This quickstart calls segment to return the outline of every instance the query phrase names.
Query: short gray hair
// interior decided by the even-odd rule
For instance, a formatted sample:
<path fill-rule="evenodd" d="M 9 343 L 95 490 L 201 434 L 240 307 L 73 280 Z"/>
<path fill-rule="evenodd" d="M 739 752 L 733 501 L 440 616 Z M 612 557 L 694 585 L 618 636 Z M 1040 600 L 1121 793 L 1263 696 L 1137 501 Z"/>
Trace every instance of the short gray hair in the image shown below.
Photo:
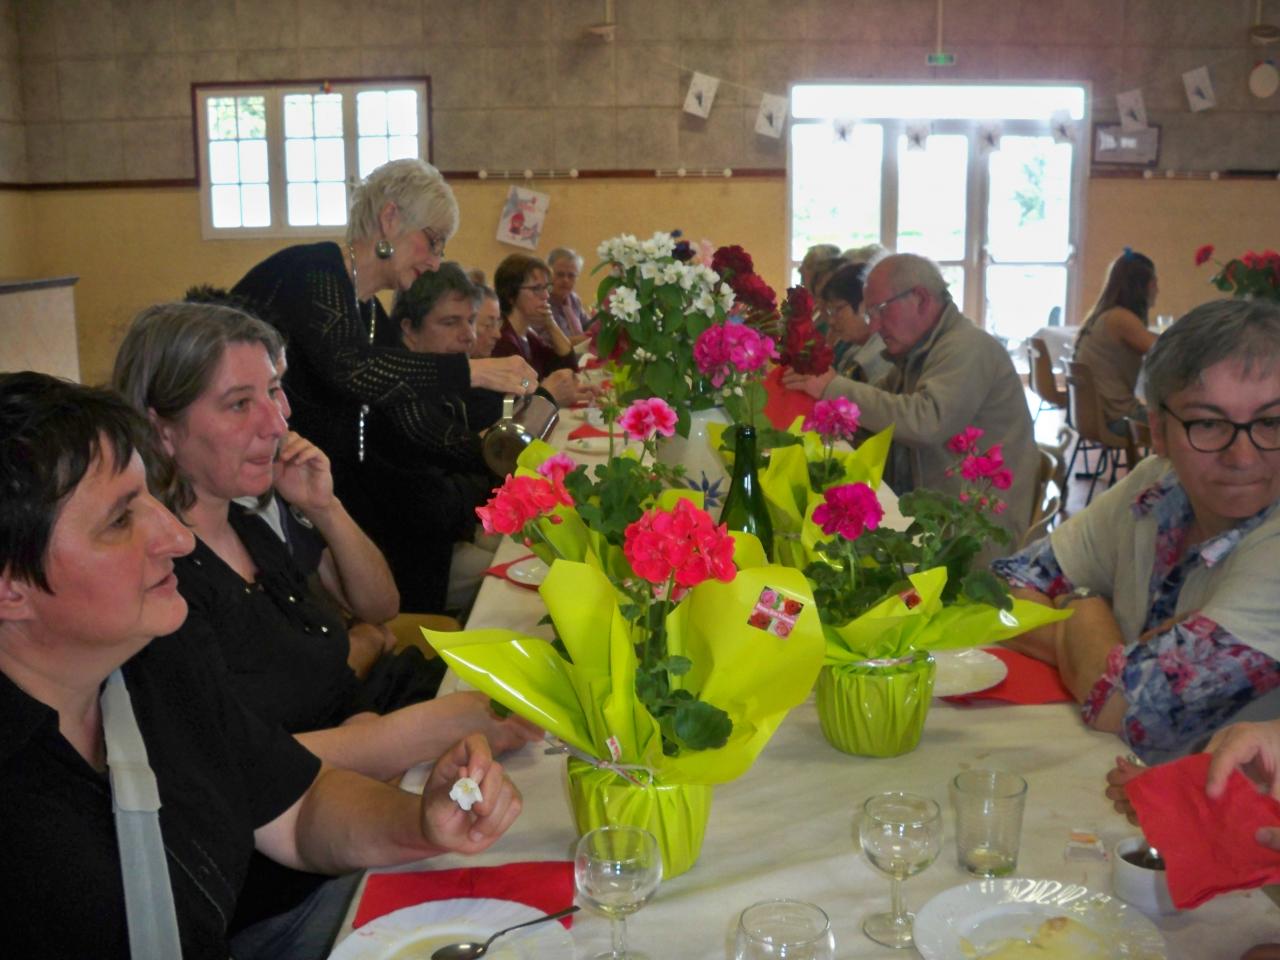
<path fill-rule="evenodd" d="M 814 269 L 819 262 L 840 257 L 840 250 L 837 245 L 829 243 L 811 245 L 806 251 L 800 265 L 800 269 Z"/>
<path fill-rule="evenodd" d="M 945 303 L 950 301 L 948 286 L 937 264 L 925 257 L 914 254 L 894 254 L 881 259 L 872 272 L 878 273 L 883 270 L 886 274 L 892 287 L 899 291 L 921 287 L 930 292 L 937 299 Z"/>
<path fill-rule="evenodd" d="M 584 262 L 583 258 L 572 249 L 563 247 L 558 247 L 550 251 L 545 261 L 554 268 L 554 264 L 558 261 L 564 259 L 572 259 L 575 263 L 576 269 L 580 271 L 582 270 Z"/>
<path fill-rule="evenodd" d="M 380 235 L 380 212 L 388 201 L 399 209 L 405 231 L 431 228 L 446 241 L 456 233 L 459 223 L 459 208 L 452 191 L 436 168 L 422 160 L 412 158 L 391 161 L 375 169 L 353 190 L 350 203 L 346 239 L 350 243 Z"/>
<path fill-rule="evenodd" d="M 1206 370 L 1226 360 L 1239 360 L 1246 375 L 1253 370 L 1256 363 L 1262 370 L 1280 361 L 1280 305 L 1264 301 L 1220 299 L 1195 307 L 1159 336 L 1145 357 L 1140 383 L 1148 411 L 1156 411 L 1173 394 L 1199 381 Z"/>
<path fill-rule="evenodd" d="M 235 307 L 213 303 L 174 302 L 161 304 L 142 310 L 132 322 L 116 355 L 111 386 L 145 417 L 153 410 L 157 416 L 170 421 L 180 420 L 210 384 L 229 343 L 259 343 L 275 363 L 285 348 L 280 334 L 268 324 Z M 195 494 L 188 480 L 179 474 L 175 463 L 153 443 L 145 458 L 149 485 L 154 495 L 179 516 L 195 503 Z"/>

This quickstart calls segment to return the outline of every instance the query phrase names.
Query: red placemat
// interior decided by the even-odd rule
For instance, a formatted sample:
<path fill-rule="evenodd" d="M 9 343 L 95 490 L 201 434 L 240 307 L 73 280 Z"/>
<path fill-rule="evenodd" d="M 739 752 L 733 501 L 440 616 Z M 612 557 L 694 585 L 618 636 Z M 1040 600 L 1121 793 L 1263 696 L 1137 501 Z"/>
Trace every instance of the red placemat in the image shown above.
<path fill-rule="evenodd" d="M 358 928 L 374 919 L 403 908 L 425 902 L 459 898 L 481 898 L 515 901 L 550 914 L 573 905 L 574 897 L 573 863 L 569 861 L 533 861 L 514 863 L 496 867 L 476 867 L 424 872 L 371 874 L 367 879 L 365 889 L 353 922 L 353 928 Z M 567 928 L 573 923 L 571 915 L 559 921 Z"/>
<path fill-rule="evenodd" d="M 1201 753 L 1153 767 L 1126 784 L 1125 790 L 1148 842 L 1158 849 L 1165 862 L 1171 900 L 1180 909 L 1191 909 L 1219 894 L 1280 882 L 1280 852 L 1261 846 L 1254 837 L 1259 827 L 1280 825 L 1280 802 L 1262 793 L 1239 771 L 1231 773 L 1223 796 L 1213 800 L 1205 793 L 1210 755 Z"/>
<path fill-rule="evenodd" d="M 573 440 L 602 437 L 609 437 L 608 430 L 598 428 L 588 423 L 584 423 L 571 431 L 568 435 L 568 439 Z"/>
<path fill-rule="evenodd" d="M 764 412 L 776 430 L 786 430 L 797 416 L 809 416 L 816 402 L 812 397 L 802 392 L 785 388 L 781 384 L 782 367 L 776 365 L 766 376 L 763 382 L 766 393 L 766 403 Z"/>
<path fill-rule="evenodd" d="M 528 589 L 537 590 L 538 586 L 534 584 L 526 583 L 512 579 L 508 574 L 509 568 L 515 564 L 519 563 L 532 558 L 536 555 L 531 553 L 501 564 L 495 565 L 486 569 L 485 574 L 505 579 L 518 586 Z"/>
<path fill-rule="evenodd" d="M 1075 699 L 1063 684 L 1056 668 L 1038 660 L 999 646 L 983 648 L 1003 661 L 1008 669 L 1007 677 L 998 684 L 986 690 L 974 693 L 944 698 L 949 702 L 961 705 L 981 701 L 997 701 L 1023 705 L 1071 702 Z"/>

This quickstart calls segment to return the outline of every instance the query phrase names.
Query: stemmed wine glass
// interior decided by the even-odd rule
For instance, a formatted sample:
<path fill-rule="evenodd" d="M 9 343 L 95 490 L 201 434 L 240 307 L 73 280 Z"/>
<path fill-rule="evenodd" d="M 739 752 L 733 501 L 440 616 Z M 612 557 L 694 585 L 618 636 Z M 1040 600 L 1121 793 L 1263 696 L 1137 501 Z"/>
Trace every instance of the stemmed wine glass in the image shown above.
<path fill-rule="evenodd" d="M 931 799 L 903 792 L 888 792 L 871 797 L 864 803 L 859 830 L 861 846 L 872 866 L 891 877 L 891 912 L 869 915 L 863 922 L 863 933 L 877 942 L 897 949 L 913 945 L 913 915 L 906 911 L 901 889 L 903 880 L 924 870 L 937 858 L 940 849 L 942 829 L 939 805 Z"/>
<path fill-rule="evenodd" d="M 662 877 L 662 859 L 655 836 L 643 829 L 629 826 L 606 826 L 592 830 L 579 840 L 576 850 L 574 866 L 576 890 L 588 906 L 610 918 L 612 930 L 612 951 L 598 955 L 592 960 L 643 960 L 642 955 L 627 952 L 625 917 L 639 910 L 655 894 Z"/>

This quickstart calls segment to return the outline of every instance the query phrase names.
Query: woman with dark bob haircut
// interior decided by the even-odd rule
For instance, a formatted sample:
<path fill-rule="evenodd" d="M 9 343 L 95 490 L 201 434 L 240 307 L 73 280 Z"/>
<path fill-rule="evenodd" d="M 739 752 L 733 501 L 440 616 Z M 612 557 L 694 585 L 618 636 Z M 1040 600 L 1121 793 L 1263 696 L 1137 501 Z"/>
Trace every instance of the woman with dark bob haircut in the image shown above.
<path fill-rule="evenodd" d="M 535 257 L 512 253 L 500 263 L 494 274 L 494 287 L 498 296 L 503 323 L 493 356 L 520 356 L 534 368 L 540 380 L 558 369 L 575 369 L 576 356 L 568 338 L 556 323 L 550 305 L 550 271 L 546 263 Z"/>

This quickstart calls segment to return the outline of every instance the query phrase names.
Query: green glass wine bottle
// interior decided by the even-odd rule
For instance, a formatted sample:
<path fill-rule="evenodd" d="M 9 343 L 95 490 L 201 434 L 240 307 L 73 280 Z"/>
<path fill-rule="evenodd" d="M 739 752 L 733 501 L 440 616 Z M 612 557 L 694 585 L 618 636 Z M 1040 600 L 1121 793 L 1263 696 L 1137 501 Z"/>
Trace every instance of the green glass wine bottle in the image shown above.
<path fill-rule="evenodd" d="M 772 527 L 765 498 L 758 479 L 757 438 L 755 427 L 747 425 L 735 426 L 734 466 L 732 477 L 719 520 L 731 529 L 752 533 L 760 540 L 766 556 L 772 557 Z"/>

